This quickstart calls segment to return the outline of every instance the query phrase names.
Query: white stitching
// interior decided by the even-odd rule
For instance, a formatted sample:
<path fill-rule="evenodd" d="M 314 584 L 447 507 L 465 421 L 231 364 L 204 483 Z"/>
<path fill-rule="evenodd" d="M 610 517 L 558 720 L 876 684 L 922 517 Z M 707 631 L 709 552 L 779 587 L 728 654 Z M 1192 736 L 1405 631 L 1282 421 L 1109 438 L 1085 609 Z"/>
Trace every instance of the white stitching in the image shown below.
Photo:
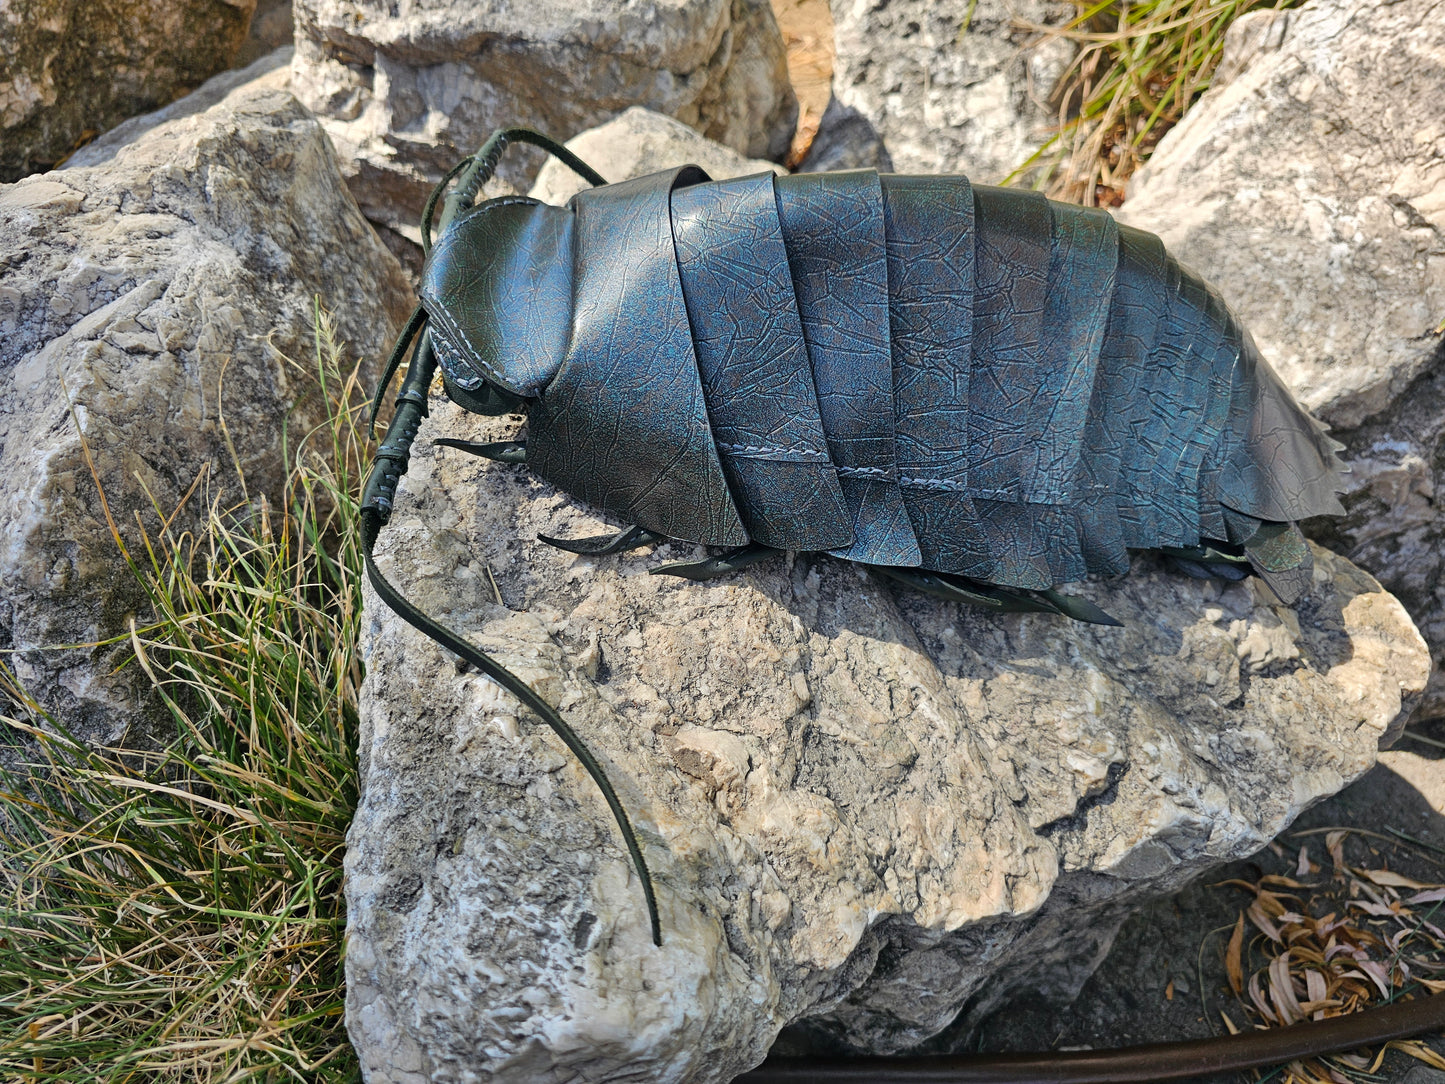
<path fill-rule="evenodd" d="M 925 488 L 959 491 L 965 491 L 967 487 L 963 483 L 937 478 L 901 477 L 900 482 L 904 485 Z"/>
<path fill-rule="evenodd" d="M 828 460 L 827 452 L 797 449 L 756 446 L 735 445 L 717 442 L 716 447 L 721 450 L 740 455 L 783 455 L 794 456 L 811 460 Z"/>

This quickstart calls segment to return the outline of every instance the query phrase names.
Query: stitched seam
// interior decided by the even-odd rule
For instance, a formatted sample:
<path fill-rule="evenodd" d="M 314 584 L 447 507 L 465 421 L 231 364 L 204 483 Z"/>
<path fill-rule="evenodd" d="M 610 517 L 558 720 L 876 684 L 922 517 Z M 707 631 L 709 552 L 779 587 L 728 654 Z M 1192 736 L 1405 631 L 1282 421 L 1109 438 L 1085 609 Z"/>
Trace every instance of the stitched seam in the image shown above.
<path fill-rule="evenodd" d="M 956 491 L 966 491 L 966 486 L 962 483 L 939 478 L 901 477 L 900 482 L 905 485 L 923 488 L 938 489 Z"/>
<path fill-rule="evenodd" d="M 752 456 L 771 455 L 783 455 L 794 456 L 811 460 L 828 460 L 827 452 L 804 449 L 784 448 L 744 445 L 737 445 L 717 442 L 716 447 L 721 450 L 738 455 Z"/>
<path fill-rule="evenodd" d="M 891 478 L 887 470 L 875 467 L 840 467 L 836 468 L 838 475 L 848 477 L 877 477 L 887 480 Z"/>

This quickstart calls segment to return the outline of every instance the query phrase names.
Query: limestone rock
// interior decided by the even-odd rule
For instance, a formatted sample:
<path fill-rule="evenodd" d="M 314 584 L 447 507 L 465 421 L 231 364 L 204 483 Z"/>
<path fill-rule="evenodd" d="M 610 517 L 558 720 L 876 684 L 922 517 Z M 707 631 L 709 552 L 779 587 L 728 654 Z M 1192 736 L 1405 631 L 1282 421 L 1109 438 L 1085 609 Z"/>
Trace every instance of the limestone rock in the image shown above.
<path fill-rule="evenodd" d="M 979 183 L 996 183 L 1022 164 L 1046 140 L 1057 113 L 1046 102 L 1074 49 L 1058 39 L 1040 43 L 1041 34 L 1026 27 L 1055 23 L 1075 13 L 1072 4 L 1034 0 L 831 0 L 836 46 L 833 92 L 841 105 L 853 108 L 879 132 L 898 171 L 923 173 L 962 172 Z"/>
<path fill-rule="evenodd" d="M 413 238 L 422 204 L 437 179 L 499 127 L 524 124 L 564 140 L 637 104 L 665 113 L 747 156 L 781 158 L 788 149 L 798 108 L 788 80 L 784 48 L 767 0 L 648 0 L 634 5 L 610 0 L 538 0 L 521 6 L 498 0 L 446 0 L 433 4 L 389 4 L 379 0 L 296 0 L 297 47 L 293 84 L 299 96 L 322 117 L 336 144 L 353 191 L 367 216 Z M 498 176 L 523 189 L 537 172 L 539 154 L 508 156 Z"/>
<path fill-rule="evenodd" d="M 114 518 L 132 542 L 135 511 L 155 530 L 151 499 L 169 514 L 202 471 L 210 480 L 171 526 L 174 534 L 189 529 L 207 493 L 243 503 L 235 464 L 245 473 L 250 500 L 278 493 L 284 472 L 283 427 L 292 449 L 322 412 L 311 365 L 313 300 L 331 309 L 351 356 L 380 361 L 410 305 L 408 285 L 348 194 L 324 130 L 290 94 L 266 85 L 272 74 L 218 95 L 212 86 L 87 148 L 75 166 L 0 187 L 0 596 L 0 642 L 30 692 L 78 735 L 110 743 L 137 722 L 142 700 L 130 668 L 116 676 L 108 652 L 47 650 L 48 645 L 92 642 L 126 632 L 128 615 L 147 613 L 113 543 L 86 457 L 91 456 Z"/>
<path fill-rule="evenodd" d="M 512 436 L 518 420 L 474 418 L 436 400 L 378 553 L 381 567 L 410 599 L 516 671 L 564 714 L 604 764 L 639 832 L 659 893 L 665 944 L 652 947 L 640 890 L 605 805 L 579 766 L 536 720 L 368 595 L 361 727 L 362 797 L 348 842 L 348 1027 L 371 1084 L 558 1079 L 724 1082 L 761 1059 L 783 1025 L 805 1020 L 847 1048 L 898 1051 L 944 1028 L 965 1004 L 985 1005 L 1023 989 L 1074 990 L 1129 908 L 1265 844 L 1305 807 L 1371 767 L 1378 742 L 1425 684 L 1429 655 L 1400 605 L 1350 562 L 1317 549 L 1315 593 L 1295 611 L 1277 606 L 1253 580 L 1223 587 L 1174 574 L 1141 556 L 1129 577 L 1075 588 L 1127 623 L 1122 630 L 971 611 L 886 585 L 859 567 L 821 555 L 784 555 L 709 585 L 647 575 L 649 566 L 701 552 L 683 543 L 616 557 L 583 560 L 534 541 L 538 531 L 573 538 L 616 528 L 525 471 L 429 446 L 431 434 L 492 441 Z"/>
<path fill-rule="evenodd" d="M 1236 24 L 1226 42 L 1224 78 L 1163 140 L 1150 163 L 1132 182 L 1120 219 L 1159 233 L 1173 251 L 1215 283 L 1240 312 L 1269 361 L 1346 445 L 1353 468 L 1345 521 L 1319 526 L 1319 533 L 1370 569 L 1407 604 L 1432 646 L 1437 663 L 1445 663 L 1445 521 L 1439 496 L 1445 455 L 1445 340 L 1445 124 L 1437 104 L 1445 100 L 1445 20 L 1432 0 L 1361 5 L 1344 0 L 1313 0 L 1294 11 L 1256 14 Z M 1421 713 L 1445 715 L 1445 670 L 1438 668 Z"/>
<path fill-rule="evenodd" d="M 251 21 L 250 33 L 237 55 L 235 62 L 237 66 L 247 65 L 281 48 L 291 46 L 295 40 L 291 0 L 257 0 L 256 8 Z"/>
<path fill-rule="evenodd" d="M 1150 162 L 1132 181 L 1119 219 L 1158 232 L 1172 251 L 1207 275 L 1241 312 L 1268 360 L 1310 408 L 1336 427 L 1352 428 L 1389 405 L 1429 363 L 1441 341 L 1434 330 L 1445 316 L 1445 130 L 1437 104 L 1445 99 L 1445 24 L 1432 0 L 1363 5 L 1345 0 L 1314 0 L 1301 8 L 1247 21 L 1231 30 L 1231 64 L 1240 74 L 1208 94 L 1161 142 Z"/>
<path fill-rule="evenodd" d="M 703 136 L 678 120 L 635 106 L 606 124 L 587 130 L 567 142 L 566 146 L 612 183 L 686 163 L 696 164 L 716 180 L 772 170 L 782 174 L 783 168 L 765 159 L 750 159 Z M 547 203 L 561 204 L 588 185 L 558 160 L 549 157 L 529 194 Z"/>
<path fill-rule="evenodd" d="M 1412 383 L 1391 409 L 1350 431 L 1334 434 L 1347 442 L 1352 473 L 1346 476 L 1349 488 L 1342 497 L 1347 513 L 1341 519 L 1316 522 L 1311 533 L 1370 569 L 1402 600 L 1430 645 L 1436 662 L 1429 687 L 1417 710 L 1418 718 L 1445 718 L 1445 513 L 1441 499 L 1445 492 L 1445 359 L 1443 355 Z"/>
<path fill-rule="evenodd" d="M 229 66 L 245 40 L 255 0 L 12 0 L 0 6 L 0 182 L 11 182 L 30 173 L 48 169 L 72 150 L 78 141 L 108 129 L 123 119 L 162 106 Z"/>

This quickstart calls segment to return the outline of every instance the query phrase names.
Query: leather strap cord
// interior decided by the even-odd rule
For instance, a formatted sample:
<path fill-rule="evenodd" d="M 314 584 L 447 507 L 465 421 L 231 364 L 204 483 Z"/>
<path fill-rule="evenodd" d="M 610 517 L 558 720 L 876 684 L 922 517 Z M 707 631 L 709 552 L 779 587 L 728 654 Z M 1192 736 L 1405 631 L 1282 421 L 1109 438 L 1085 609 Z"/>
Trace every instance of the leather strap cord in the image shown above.
<path fill-rule="evenodd" d="M 1213 1073 L 1251 1069 L 1350 1050 L 1445 1029 L 1445 998 L 1422 994 L 1414 999 L 1320 1021 L 1303 1022 L 1289 1027 L 1203 1039 L 1095 1051 L 897 1058 L 865 1057 L 845 1059 L 773 1058 L 735 1080 L 733 1084 L 1123 1084 L 1175 1080 Z"/>
<path fill-rule="evenodd" d="M 398 616 L 502 686 L 542 719 L 578 759 L 601 792 L 615 820 L 642 885 L 654 944 L 661 946 L 660 919 L 650 873 L 630 821 L 601 764 L 566 721 L 522 679 L 451 630 L 439 624 L 404 598 L 377 568 L 372 554 L 381 529 L 389 520 L 399 480 L 407 472 L 411 450 L 427 408 L 427 396 L 438 365 L 427 334 L 423 333 L 396 399 L 395 412 L 385 438 L 377 452 L 363 490 L 360 513 L 364 566 L 375 592 Z M 509 141 L 533 143 L 551 151 L 596 184 L 605 183 L 602 178 L 553 141 L 527 129 L 508 129 L 494 134 L 478 154 L 462 164 L 469 167 L 457 192 L 447 197 L 440 226 L 442 230 L 474 199 Z M 413 314 L 387 364 L 384 381 L 375 398 L 379 402 L 408 345 L 426 321 L 420 306 Z M 442 190 L 461 169 L 454 169 L 436 188 L 427 204 L 423 232 L 429 242 L 431 214 Z"/>
<path fill-rule="evenodd" d="M 518 676 L 450 630 L 434 621 L 404 598 L 377 568 L 372 554 L 381 529 L 389 519 L 399 479 L 407 470 L 411 448 L 426 411 L 426 394 L 436 370 L 435 355 L 426 348 L 419 349 L 398 394 L 395 414 L 366 482 L 360 512 L 365 570 L 376 593 L 398 616 L 463 659 L 517 697 L 558 735 L 596 783 L 613 815 L 642 884 L 654 943 L 661 945 L 660 920 L 649 871 L 629 819 L 601 765 L 565 720 Z"/>
<path fill-rule="evenodd" d="M 587 747 L 559 714 L 514 673 L 451 631 L 433 620 L 406 600 L 382 574 L 374 562 L 372 552 L 380 524 L 375 512 L 363 511 L 363 553 L 367 575 L 378 596 L 401 618 L 464 660 L 511 693 L 545 722 L 579 760 L 598 787 L 612 813 L 640 879 L 648 912 L 654 944 L 661 946 L 660 920 L 651 878 L 642 852 L 626 813 L 602 767 Z"/>

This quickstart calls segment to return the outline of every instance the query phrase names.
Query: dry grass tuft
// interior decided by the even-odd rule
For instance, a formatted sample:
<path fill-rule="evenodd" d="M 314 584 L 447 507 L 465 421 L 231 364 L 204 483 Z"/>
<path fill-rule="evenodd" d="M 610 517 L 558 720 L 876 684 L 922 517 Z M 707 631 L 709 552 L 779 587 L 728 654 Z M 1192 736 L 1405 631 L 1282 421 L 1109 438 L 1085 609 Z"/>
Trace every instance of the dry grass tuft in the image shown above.
<path fill-rule="evenodd" d="M 1117 206 L 1123 202 L 1125 185 L 1165 133 L 1206 90 L 1221 57 L 1224 34 L 1237 18 L 1256 9 L 1294 7 L 1297 0 L 1074 0 L 1079 14 L 1061 26 L 1019 25 L 1040 35 L 1039 41 L 1062 38 L 1075 44 L 1079 50 L 1052 95 L 1059 112 L 1059 131 L 1006 181 L 1027 180 L 1054 198 L 1091 206 Z"/>
<path fill-rule="evenodd" d="M 1445 899 L 1445 884 L 1426 883 L 1380 867 L 1378 848 L 1371 848 L 1371 866 L 1349 864 L 1344 853 L 1351 831 L 1340 829 L 1326 831 L 1322 840 L 1332 868 L 1329 875 L 1310 857 L 1310 836 L 1297 852 L 1295 876 L 1265 875 L 1254 881 L 1224 881 L 1253 895 L 1239 916 L 1225 950 L 1226 975 L 1248 1024 L 1261 1029 L 1344 1015 L 1409 996 L 1431 996 L 1445 990 L 1445 916 L 1437 915 Z M 1371 1078 L 1380 1066 L 1385 1050 L 1371 1058 L 1354 1054 L 1291 1063 L 1278 1072 L 1280 1084 L 1351 1084 Z M 1387 1044 L 1437 1069 L 1445 1070 L 1445 1059 L 1421 1041 Z M 1231 1033 L 1240 1030 L 1228 1014 L 1222 1014 Z"/>
<path fill-rule="evenodd" d="M 8 691 L 31 717 L 3 719 L 15 757 L 30 759 L 28 773 L 6 772 L 0 787 L 0 1075 L 19 1081 L 351 1081 L 360 1077 L 342 1025 L 344 904 L 341 895 L 344 835 L 356 802 L 356 693 L 362 674 L 356 645 L 360 608 L 358 540 L 352 528 L 366 444 L 355 423 L 358 388 L 339 374 L 340 349 L 318 309 L 316 363 L 332 422 L 296 448 L 284 508 L 212 506 L 199 538 L 160 530 L 134 555 L 115 537 L 151 602 L 155 619 L 130 634 L 135 657 L 169 708 L 179 738 L 161 752 L 91 750 L 72 740 L 10 681 Z"/>

